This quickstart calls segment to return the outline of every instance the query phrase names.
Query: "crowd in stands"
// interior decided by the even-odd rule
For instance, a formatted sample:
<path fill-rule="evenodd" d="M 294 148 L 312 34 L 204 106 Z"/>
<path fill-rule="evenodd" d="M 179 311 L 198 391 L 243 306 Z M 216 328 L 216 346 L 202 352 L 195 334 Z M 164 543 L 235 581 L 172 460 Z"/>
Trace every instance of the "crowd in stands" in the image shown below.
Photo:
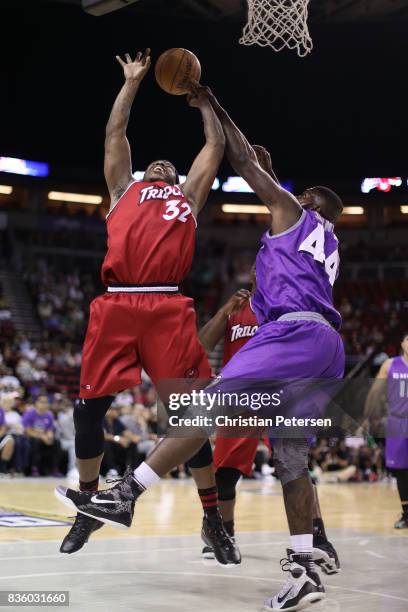
<path fill-rule="evenodd" d="M 75 438 L 72 400 L 62 393 L 49 393 L 42 387 L 36 396 L 24 397 L 24 391 L 16 377 L 5 375 L 0 378 L 0 474 L 37 477 L 42 476 L 59 476 L 66 475 L 73 480 L 77 478 L 75 463 Z M 105 453 L 101 473 L 106 476 L 116 476 L 123 473 L 127 464 L 138 465 L 154 447 L 157 437 L 157 420 L 155 392 L 147 381 L 138 387 L 118 395 L 107 414 L 104 422 L 105 440 Z"/>

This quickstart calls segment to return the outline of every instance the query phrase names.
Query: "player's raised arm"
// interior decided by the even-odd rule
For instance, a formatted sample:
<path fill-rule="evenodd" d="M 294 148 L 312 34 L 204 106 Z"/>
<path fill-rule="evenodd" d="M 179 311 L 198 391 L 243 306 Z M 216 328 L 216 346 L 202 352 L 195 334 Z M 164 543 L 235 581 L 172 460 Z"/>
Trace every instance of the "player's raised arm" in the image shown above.
<path fill-rule="evenodd" d="M 199 108 L 201 112 L 204 124 L 204 131 L 206 142 L 204 146 L 194 161 L 189 172 L 185 182 L 181 187 L 196 216 L 205 204 L 224 155 L 225 147 L 225 137 L 221 124 L 212 107 L 206 94 L 206 89 L 195 83 L 192 87 L 192 92 L 188 97 L 188 102 L 190 106 Z"/>
<path fill-rule="evenodd" d="M 266 149 L 266 148 L 260 145 L 252 145 L 252 148 L 256 155 L 258 163 L 264 171 L 268 173 L 275 182 L 280 186 L 280 182 L 273 168 L 272 162 L 270 154 Z"/>
<path fill-rule="evenodd" d="M 392 363 L 392 359 L 387 359 L 382 365 L 371 388 L 368 393 L 365 404 L 364 414 L 365 418 L 371 421 L 378 418 L 380 403 L 380 398 L 386 388 L 388 374 Z"/>
<path fill-rule="evenodd" d="M 105 146 L 104 172 L 111 199 L 111 208 L 126 189 L 132 180 L 131 154 L 126 132 L 131 109 L 134 99 L 142 81 L 150 66 L 150 48 L 143 53 L 138 52 L 134 61 L 126 54 L 126 63 L 119 56 L 115 57 L 123 69 L 125 81 L 115 101 L 106 127 Z"/>
<path fill-rule="evenodd" d="M 213 350 L 224 334 L 226 329 L 229 316 L 238 310 L 242 306 L 245 301 L 249 300 L 250 296 L 250 291 L 243 289 L 241 289 L 234 293 L 225 305 L 221 307 L 215 315 L 203 326 L 199 332 L 199 340 L 208 354 Z"/>
<path fill-rule="evenodd" d="M 301 214 L 301 206 L 294 196 L 280 186 L 273 172 L 266 170 L 259 164 L 256 153 L 246 138 L 230 118 L 228 114 L 221 106 L 211 91 L 207 89 L 207 94 L 212 106 L 221 122 L 226 138 L 226 150 L 229 161 L 236 172 L 243 177 L 263 202 L 270 209 L 272 216 L 272 228 L 275 233 L 285 231 L 297 221 Z"/>

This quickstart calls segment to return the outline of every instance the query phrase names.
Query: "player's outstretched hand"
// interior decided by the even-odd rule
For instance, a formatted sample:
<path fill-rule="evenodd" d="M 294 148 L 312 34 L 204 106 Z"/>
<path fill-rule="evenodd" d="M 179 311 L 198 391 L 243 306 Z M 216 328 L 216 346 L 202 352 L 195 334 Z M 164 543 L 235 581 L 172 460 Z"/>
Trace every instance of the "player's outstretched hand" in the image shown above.
<path fill-rule="evenodd" d="M 272 168 L 272 164 L 271 157 L 269 153 L 266 148 L 260 145 L 252 145 L 252 147 L 255 152 L 258 162 L 262 169 L 269 173 Z"/>
<path fill-rule="evenodd" d="M 137 80 L 141 81 L 149 70 L 151 63 L 150 50 L 151 49 L 147 48 L 144 53 L 140 52 L 137 53 L 136 57 L 133 61 L 128 53 L 125 54 L 126 61 L 122 60 L 121 56 L 115 56 L 120 65 L 122 66 L 124 74 L 126 80 Z"/>
<path fill-rule="evenodd" d="M 212 93 L 208 87 L 202 85 L 194 80 L 190 80 L 190 92 L 187 96 L 187 101 L 190 106 L 199 108 L 205 104 L 208 104 L 209 100 L 209 95 Z"/>
<path fill-rule="evenodd" d="M 242 307 L 245 302 L 249 300 L 251 295 L 249 291 L 245 289 L 240 289 L 233 294 L 224 307 L 225 314 L 229 316 L 230 315 L 238 311 Z"/>

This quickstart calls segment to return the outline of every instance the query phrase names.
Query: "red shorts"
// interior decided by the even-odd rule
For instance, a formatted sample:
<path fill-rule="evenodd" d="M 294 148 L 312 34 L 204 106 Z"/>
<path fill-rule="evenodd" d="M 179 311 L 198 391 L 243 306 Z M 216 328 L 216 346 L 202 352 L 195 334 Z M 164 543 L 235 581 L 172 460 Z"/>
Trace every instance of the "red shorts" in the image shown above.
<path fill-rule="evenodd" d="M 92 301 L 90 308 L 90 316 L 83 351 L 80 385 L 80 398 L 94 398 L 116 393 L 141 383 L 141 368 L 145 370 L 156 386 L 159 379 L 184 378 L 211 378 L 211 368 L 206 354 L 198 339 L 196 325 L 196 320 L 193 300 L 180 294 L 138 293 L 105 293 Z"/>
<path fill-rule="evenodd" d="M 225 438 L 217 436 L 213 456 L 214 466 L 215 470 L 221 467 L 235 468 L 243 474 L 247 476 L 251 475 L 259 439 L 255 438 Z"/>

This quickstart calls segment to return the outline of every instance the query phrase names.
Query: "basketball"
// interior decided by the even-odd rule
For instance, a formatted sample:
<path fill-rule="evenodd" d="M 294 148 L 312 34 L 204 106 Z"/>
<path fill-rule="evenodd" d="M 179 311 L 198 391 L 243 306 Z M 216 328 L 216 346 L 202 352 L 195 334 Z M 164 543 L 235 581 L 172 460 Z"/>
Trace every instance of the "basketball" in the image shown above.
<path fill-rule="evenodd" d="M 155 68 L 155 76 L 158 83 L 161 88 L 168 93 L 174 95 L 184 95 L 190 92 L 189 82 L 193 79 L 199 81 L 201 76 L 201 66 L 197 57 L 191 52 L 186 49 L 180 48 L 172 48 L 163 53 L 157 60 Z"/>

